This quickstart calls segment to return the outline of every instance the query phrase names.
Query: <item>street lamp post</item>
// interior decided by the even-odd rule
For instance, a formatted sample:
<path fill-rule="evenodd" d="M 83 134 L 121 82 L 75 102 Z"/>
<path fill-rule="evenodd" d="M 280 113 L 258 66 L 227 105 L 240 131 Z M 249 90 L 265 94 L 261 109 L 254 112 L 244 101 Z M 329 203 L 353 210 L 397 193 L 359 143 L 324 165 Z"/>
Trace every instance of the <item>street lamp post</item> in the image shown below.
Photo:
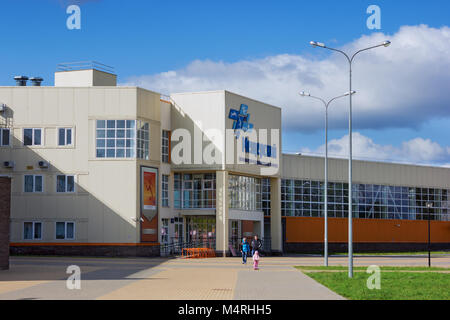
<path fill-rule="evenodd" d="M 324 175 L 325 179 L 324 190 L 324 266 L 328 266 L 328 221 L 327 217 L 328 207 L 328 199 L 327 195 L 328 185 L 328 108 L 331 102 L 337 99 L 356 93 L 356 91 L 348 92 L 342 95 L 333 98 L 327 102 L 321 98 L 311 95 L 303 91 L 299 94 L 304 97 L 309 97 L 314 99 L 319 100 L 324 104 L 325 108 L 325 166 Z"/>
<path fill-rule="evenodd" d="M 433 204 L 432 202 L 428 202 L 427 201 L 426 206 L 428 210 L 428 266 L 431 267 L 431 236 L 430 219 L 430 212 L 433 206 Z"/>
<path fill-rule="evenodd" d="M 348 274 L 349 278 L 353 278 L 353 239 L 352 216 L 352 93 L 349 96 L 349 166 L 348 199 L 348 253 L 349 257 L 348 266 Z M 310 44 L 315 47 L 319 47 L 327 49 L 338 52 L 344 55 L 347 59 L 349 63 L 349 92 L 352 92 L 352 63 L 354 58 L 358 53 L 375 48 L 383 46 L 388 47 L 391 42 L 389 41 L 385 41 L 381 44 L 362 49 L 354 53 L 351 57 L 344 52 L 340 50 L 334 48 L 328 47 L 323 43 L 312 41 L 311 40 Z"/>

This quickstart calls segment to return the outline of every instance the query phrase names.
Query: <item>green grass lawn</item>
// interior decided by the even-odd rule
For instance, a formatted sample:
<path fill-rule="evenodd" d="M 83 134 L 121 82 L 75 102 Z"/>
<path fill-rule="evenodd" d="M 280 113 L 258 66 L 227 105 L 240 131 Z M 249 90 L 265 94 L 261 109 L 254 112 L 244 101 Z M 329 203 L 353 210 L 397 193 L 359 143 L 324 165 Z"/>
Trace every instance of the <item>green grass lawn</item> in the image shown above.
<path fill-rule="evenodd" d="M 352 254 L 356 255 L 360 255 L 364 256 L 365 255 L 373 255 L 377 256 L 388 255 L 428 255 L 428 251 L 420 251 L 416 252 L 360 252 L 362 253 L 355 252 Z M 450 254 L 450 251 L 431 251 L 431 255 L 435 255 Z M 330 253 L 330 255 L 348 255 L 348 252 L 342 252 L 340 253 Z"/>
<path fill-rule="evenodd" d="M 450 271 L 450 268 L 439 267 L 435 267 L 417 266 L 408 267 L 384 266 L 380 266 L 381 271 Z M 345 266 L 327 266 L 329 267 L 321 266 L 296 266 L 295 268 L 302 270 L 308 271 L 313 270 L 319 270 L 340 271 L 347 271 L 349 267 Z M 352 268 L 356 271 L 366 271 L 368 266 L 355 266 Z"/>
<path fill-rule="evenodd" d="M 335 292 L 346 298 L 354 300 L 450 300 L 450 274 L 434 272 L 403 272 L 406 271 L 414 271 L 412 269 L 419 271 L 419 268 L 404 268 L 404 271 L 398 271 L 402 269 L 397 267 L 397 271 L 381 272 L 381 290 L 375 289 L 371 290 L 367 288 L 366 282 L 370 274 L 363 272 L 355 272 L 353 278 L 349 280 L 345 266 L 342 272 L 309 272 L 305 269 L 300 269 L 306 274 L 315 280 L 329 288 Z M 386 271 L 386 268 L 381 269 Z"/>

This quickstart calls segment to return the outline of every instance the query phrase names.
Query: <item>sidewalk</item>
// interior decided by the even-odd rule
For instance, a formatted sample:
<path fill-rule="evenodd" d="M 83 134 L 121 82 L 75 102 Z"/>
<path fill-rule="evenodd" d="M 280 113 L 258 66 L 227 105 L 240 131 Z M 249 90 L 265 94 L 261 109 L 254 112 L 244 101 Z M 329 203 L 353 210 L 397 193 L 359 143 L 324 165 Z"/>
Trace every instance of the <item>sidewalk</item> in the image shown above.
<path fill-rule="evenodd" d="M 184 259 L 159 260 L 147 259 L 121 259 L 57 258 L 11 257 L 11 270 L 0 272 L 0 299 L 123 299 L 139 299 L 202 300 L 207 299 L 230 300 L 250 300 L 268 299 L 272 300 L 333 299 L 344 299 L 292 267 L 300 263 L 299 259 L 294 259 L 275 257 L 263 258 L 260 271 L 253 271 L 250 259 L 247 265 L 243 265 L 238 258 Z M 72 264 L 79 265 L 82 271 L 82 290 L 67 290 L 65 269 Z"/>
<path fill-rule="evenodd" d="M 242 264 L 240 258 L 177 259 L 155 258 L 132 258 L 46 257 L 11 257 L 10 264 L 12 269 L 0 271 L 0 299 L 45 299 L 49 300 L 68 299 L 175 299 L 196 300 L 209 299 L 228 300 L 239 299 L 248 300 L 271 299 L 275 300 L 310 299 L 343 299 L 341 297 L 313 280 L 293 266 L 323 265 L 323 257 L 289 257 L 263 257 L 260 264 L 261 270 L 253 271 L 250 258 L 246 266 Z M 355 257 L 354 266 L 378 265 L 383 266 L 426 266 L 428 261 L 423 257 Z M 67 290 L 66 281 L 69 276 L 65 271 L 69 265 L 78 265 L 81 269 L 81 290 Z M 434 257 L 431 264 L 436 267 L 450 267 L 450 257 Z M 348 261 L 346 257 L 330 257 L 329 264 L 346 266 Z"/>

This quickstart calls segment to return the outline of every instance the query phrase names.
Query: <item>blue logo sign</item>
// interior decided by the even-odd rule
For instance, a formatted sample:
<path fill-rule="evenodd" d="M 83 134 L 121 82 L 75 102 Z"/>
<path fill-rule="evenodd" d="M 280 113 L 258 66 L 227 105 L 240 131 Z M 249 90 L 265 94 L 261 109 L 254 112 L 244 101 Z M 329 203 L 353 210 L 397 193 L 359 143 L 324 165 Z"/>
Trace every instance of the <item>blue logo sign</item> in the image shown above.
<path fill-rule="evenodd" d="M 234 109 L 230 109 L 229 115 L 229 119 L 230 119 L 234 120 L 232 129 L 233 128 L 235 131 L 236 140 L 240 135 L 240 130 L 243 130 L 245 132 L 251 132 L 253 128 L 253 124 L 249 122 L 250 115 L 248 113 L 248 106 L 244 104 L 241 104 L 239 111 Z"/>

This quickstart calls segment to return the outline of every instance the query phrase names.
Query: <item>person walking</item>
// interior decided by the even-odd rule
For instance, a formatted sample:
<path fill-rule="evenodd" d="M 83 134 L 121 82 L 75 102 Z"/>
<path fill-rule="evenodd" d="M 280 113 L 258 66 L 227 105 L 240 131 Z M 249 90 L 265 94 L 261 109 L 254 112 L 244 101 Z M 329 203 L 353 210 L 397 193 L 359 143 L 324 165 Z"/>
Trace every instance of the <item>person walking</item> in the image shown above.
<path fill-rule="evenodd" d="M 249 255 L 250 251 L 250 244 L 248 243 L 246 238 L 244 237 L 242 241 L 241 247 L 242 259 L 242 264 L 246 264 L 247 260 L 247 256 Z"/>
<path fill-rule="evenodd" d="M 251 245 L 252 247 L 252 257 L 255 253 L 255 251 L 260 251 L 262 247 L 262 244 L 260 240 L 259 240 L 257 235 L 255 235 L 253 240 L 252 241 Z"/>
<path fill-rule="evenodd" d="M 260 251 L 256 250 L 253 255 L 253 266 L 254 270 L 259 270 L 258 263 L 259 265 L 260 255 L 259 257 L 259 252 Z"/>

